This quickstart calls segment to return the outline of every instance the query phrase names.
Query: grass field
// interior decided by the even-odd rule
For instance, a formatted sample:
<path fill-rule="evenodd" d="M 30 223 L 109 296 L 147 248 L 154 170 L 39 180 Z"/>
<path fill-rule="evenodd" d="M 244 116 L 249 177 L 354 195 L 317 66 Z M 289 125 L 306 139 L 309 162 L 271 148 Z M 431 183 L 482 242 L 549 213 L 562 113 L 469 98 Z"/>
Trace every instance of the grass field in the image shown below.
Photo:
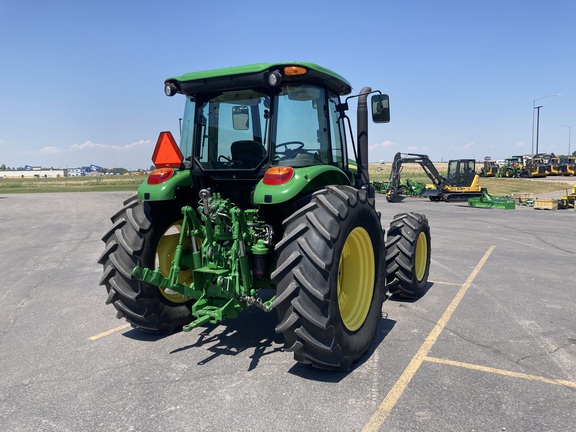
<path fill-rule="evenodd" d="M 18 179 L 8 178 L 0 179 L 0 194 L 19 193 L 68 192 L 113 191 L 136 191 L 146 176 L 117 176 L 46 178 Z M 514 193 L 532 193 L 536 195 L 568 189 L 576 182 L 576 177 L 563 177 L 555 181 L 536 181 L 525 179 L 480 178 L 481 187 L 486 187 L 492 196 L 508 196 Z M 431 182 L 419 165 L 413 164 L 405 164 L 401 176 L 404 180 L 408 178 L 425 183 Z M 391 163 L 385 164 L 369 164 L 370 176 L 372 181 L 387 181 L 390 173 Z M 446 175 L 447 163 L 434 163 L 442 175 Z"/>
<path fill-rule="evenodd" d="M 78 192 L 101 191 L 136 191 L 141 182 L 145 179 L 145 176 L 88 176 L 84 177 L 39 178 L 8 178 L 0 179 L 0 194 L 15 193 L 32 193 L 55 192 Z"/>

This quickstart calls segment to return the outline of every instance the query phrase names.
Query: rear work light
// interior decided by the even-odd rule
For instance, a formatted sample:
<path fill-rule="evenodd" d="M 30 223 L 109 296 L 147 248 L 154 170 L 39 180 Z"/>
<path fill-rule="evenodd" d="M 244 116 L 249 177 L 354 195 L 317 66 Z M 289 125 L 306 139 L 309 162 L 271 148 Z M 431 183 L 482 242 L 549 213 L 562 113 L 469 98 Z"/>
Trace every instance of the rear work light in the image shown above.
<path fill-rule="evenodd" d="M 147 182 L 150 185 L 160 184 L 166 181 L 171 178 L 174 174 L 174 170 L 171 168 L 160 168 L 151 172 L 148 177 Z"/>
<path fill-rule="evenodd" d="M 291 167 L 275 166 L 268 169 L 264 174 L 263 183 L 267 185 L 280 185 L 285 183 L 289 181 L 293 177 L 294 173 L 294 169 Z"/>
<path fill-rule="evenodd" d="M 183 160 L 183 156 L 170 131 L 165 131 L 160 133 L 152 158 L 154 165 L 158 168 L 164 167 L 173 168 L 179 168 Z"/>

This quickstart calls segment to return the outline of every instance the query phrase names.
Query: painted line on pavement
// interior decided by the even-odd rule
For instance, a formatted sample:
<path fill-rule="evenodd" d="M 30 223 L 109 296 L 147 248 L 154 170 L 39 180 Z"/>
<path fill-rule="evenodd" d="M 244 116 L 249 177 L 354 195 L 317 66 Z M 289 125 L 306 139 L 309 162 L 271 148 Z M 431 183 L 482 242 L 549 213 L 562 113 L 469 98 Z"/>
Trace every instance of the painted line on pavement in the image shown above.
<path fill-rule="evenodd" d="M 127 328 L 131 327 L 131 324 L 124 324 L 124 325 L 114 328 L 96 335 L 89 337 L 88 339 L 93 341 L 104 337 L 109 335 Z"/>
<path fill-rule="evenodd" d="M 522 373 L 499 369 L 473 364 L 427 356 L 424 360 L 430 362 L 458 367 L 495 374 L 541 382 L 550 384 L 554 384 L 563 386 L 576 388 L 576 382 L 571 381 L 546 378 L 541 376 Z"/>
<path fill-rule="evenodd" d="M 445 285 L 456 286 L 460 286 L 463 284 L 458 283 L 446 282 L 440 281 L 436 281 L 428 280 L 429 283 L 436 284 Z"/>
<path fill-rule="evenodd" d="M 477 275 L 480 271 L 493 251 L 495 247 L 494 245 L 489 248 L 457 293 L 443 314 L 425 340 L 400 377 L 384 399 L 376 411 L 369 420 L 362 430 L 362 432 L 367 432 L 378 431 L 397 402 L 420 367 L 458 306 Z"/>

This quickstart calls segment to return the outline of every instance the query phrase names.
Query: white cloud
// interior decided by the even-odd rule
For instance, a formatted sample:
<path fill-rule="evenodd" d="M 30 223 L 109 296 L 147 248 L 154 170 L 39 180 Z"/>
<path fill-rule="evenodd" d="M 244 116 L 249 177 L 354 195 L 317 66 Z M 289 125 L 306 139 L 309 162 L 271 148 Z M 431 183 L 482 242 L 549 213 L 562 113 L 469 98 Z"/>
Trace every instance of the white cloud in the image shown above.
<path fill-rule="evenodd" d="M 474 142 L 470 142 L 470 143 L 465 144 L 462 146 L 454 146 L 452 145 L 448 147 L 448 150 L 455 151 L 466 150 L 474 147 Z"/>
<path fill-rule="evenodd" d="M 373 144 L 369 145 L 369 151 L 373 151 L 380 148 L 388 148 L 396 146 L 396 144 L 388 140 L 382 143 Z"/>
<path fill-rule="evenodd" d="M 45 154 L 55 154 L 62 153 L 64 150 L 56 146 L 48 146 L 40 149 L 40 153 Z M 32 153 L 34 152 L 29 152 Z"/>
<path fill-rule="evenodd" d="M 426 146 L 422 147 L 414 146 L 408 146 L 407 151 L 408 152 L 421 153 L 428 150 L 428 147 Z"/>
<path fill-rule="evenodd" d="M 150 145 L 153 142 L 149 140 L 140 140 L 138 141 L 124 145 L 117 145 L 103 144 L 95 143 L 91 141 L 87 141 L 81 144 L 74 144 L 70 146 L 70 149 L 83 151 L 84 150 L 97 149 L 117 151 L 127 151 L 132 150 L 137 147 Z"/>

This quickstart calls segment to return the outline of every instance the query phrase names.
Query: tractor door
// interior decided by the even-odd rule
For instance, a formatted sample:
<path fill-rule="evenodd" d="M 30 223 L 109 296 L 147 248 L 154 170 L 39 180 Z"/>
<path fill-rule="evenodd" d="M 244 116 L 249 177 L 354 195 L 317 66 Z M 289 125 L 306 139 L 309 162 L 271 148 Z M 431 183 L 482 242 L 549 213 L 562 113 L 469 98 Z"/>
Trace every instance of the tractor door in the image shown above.
<path fill-rule="evenodd" d="M 450 160 L 448 166 L 447 179 L 450 185 L 456 187 L 470 187 L 474 180 L 476 174 L 475 169 L 475 160 L 471 159 L 464 159 L 460 160 Z"/>
<path fill-rule="evenodd" d="M 347 169 L 347 158 L 342 123 L 337 110 L 339 99 L 324 88 L 309 84 L 283 86 L 275 100 L 275 114 L 272 130 L 273 155 L 271 159 L 271 165 L 302 167 L 316 165 L 335 165 L 343 170 Z"/>

